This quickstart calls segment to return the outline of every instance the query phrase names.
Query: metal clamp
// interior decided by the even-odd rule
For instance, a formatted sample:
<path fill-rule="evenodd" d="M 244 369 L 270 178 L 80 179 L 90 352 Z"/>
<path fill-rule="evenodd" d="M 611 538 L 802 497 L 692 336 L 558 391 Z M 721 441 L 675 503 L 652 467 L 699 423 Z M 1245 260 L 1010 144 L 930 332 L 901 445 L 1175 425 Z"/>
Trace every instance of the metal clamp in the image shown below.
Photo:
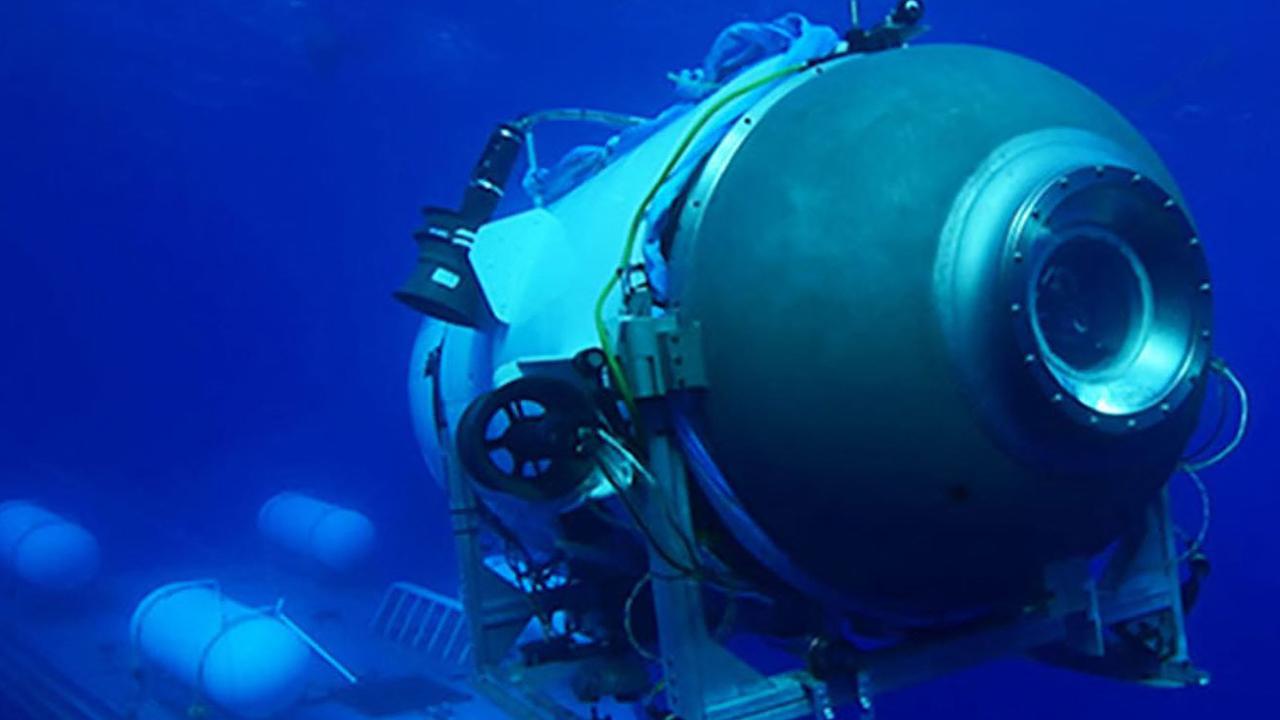
<path fill-rule="evenodd" d="M 657 398 L 672 392 L 708 387 L 700 325 L 696 322 L 683 323 L 676 312 L 663 315 L 654 317 L 630 316 L 623 319 L 620 326 L 619 353 L 636 399 Z"/>

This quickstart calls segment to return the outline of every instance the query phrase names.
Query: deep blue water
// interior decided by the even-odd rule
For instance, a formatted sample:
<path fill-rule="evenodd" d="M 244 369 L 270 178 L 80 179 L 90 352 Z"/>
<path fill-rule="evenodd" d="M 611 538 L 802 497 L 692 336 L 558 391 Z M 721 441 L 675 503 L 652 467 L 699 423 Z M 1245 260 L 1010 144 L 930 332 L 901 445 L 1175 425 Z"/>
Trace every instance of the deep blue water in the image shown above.
<path fill-rule="evenodd" d="M 213 547 L 233 545 L 253 528 L 242 520 L 283 477 L 374 511 L 393 546 L 396 572 L 447 584 L 454 571 L 441 497 L 425 475 L 412 437 L 405 397 L 406 362 L 417 319 L 388 297 L 411 266 L 417 207 L 426 202 L 452 203 L 492 123 L 534 108 L 574 104 L 650 114 L 670 102 L 665 72 L 698 63 L 715 33 L 734 20 L 771 18 L 791 9 L 843 27 L 847 4 L 833 0 L 711 2 L 615 0 L 505 1 L 197 0 L 175 3 L 116 0 L 8 0 L 0 14 L 0 469 L 0 493 L 38 494 L 85 517 L 112 501 Z M 1130 117 L 1161 151 L 1188 196 L 1208 247 L 1217 289 L 1218 348 L 1251 387 L 1255 425 L 1242 451 L 1207 477 L 1214 497 L 1213 577 L 1190 625 L 1194 657 L 1216 677 L 1208 690 L 1172 693 L 1127 687 L 1010 661 L 883 700 L 883 718 L 1048 718 L 1110 717 L 1243 718 L 1274 716 L 1274 648 L 1280 644 L 1280 538 L 1275 528 L 1280 499 L 1273 459 L 1280 388 L 1276 168 L 1280 166 L 1280 52 L 1272 35 L 1280 9 L 1261 2 L 1240 11 L 1206 3 L 1087 0 L 1072 2 L 932 2 L 929 41 L 977 42 L 1028 54 L 1089 84 Z"/>

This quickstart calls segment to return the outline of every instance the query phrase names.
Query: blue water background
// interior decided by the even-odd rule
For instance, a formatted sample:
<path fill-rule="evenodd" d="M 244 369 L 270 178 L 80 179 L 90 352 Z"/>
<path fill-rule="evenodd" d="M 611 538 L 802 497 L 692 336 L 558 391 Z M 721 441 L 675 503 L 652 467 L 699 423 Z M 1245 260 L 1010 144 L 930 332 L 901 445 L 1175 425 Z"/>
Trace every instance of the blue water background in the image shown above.
<path fill-rule="evenodd" d="M 388 296 L 413 264 L 412 231 L 421 203 L 452 203 L 492 124 L 546 106 L 579 105 L 650 114 L 671 102 L 666 71 L 697 64 L 717 32 L 731 21 L 772 18 L 792 9 L 843 27 L 847 5 L 834 0 L 715 2 L 608 0 L 465 2 L 225 0 L 7 0 L 0 15 L 0 469 L 0 495 L 39 496 L 95 529 L 107 549 L 107 569 L 148 562 L 160 549 L 129 545 L 129 524 L 149 522 L 214 553 L 255 543 L 252 518 L 258 504 L 278 488 L 303 487 L 366 509 L 380 525 L 386 573 L 448 587 L 454 573 L 443 502 L 420 464 L 405 405 L 406 364 L 417 319 Z M 1111 100 L 1149 136 L 1171 166 L 1199 219 L 1215 275 L 1219 348 L 1252 389 L 1256 424 L 1242 452 L 1207 477 L 1214 496 L 1213 577 L 1189 625 L 1196 657 L 1216 678 L 1208 690 L 1176 693 L 1134 688 L 1009 661 L 883 700 L 883 718 L 1248 718 L 1276 716 L 1275 648 L 1280 645 L 1280 484 L 1276 477 L 1278 370 L 1276 170 L 1280 165 L 1280 52 L 1271 31 L 1280 20 L 1276 5 L 1092 0 L 936 2 L 931 6 L 932 41 L 978 42 L 1023 53 L 1071 74 Z"/>

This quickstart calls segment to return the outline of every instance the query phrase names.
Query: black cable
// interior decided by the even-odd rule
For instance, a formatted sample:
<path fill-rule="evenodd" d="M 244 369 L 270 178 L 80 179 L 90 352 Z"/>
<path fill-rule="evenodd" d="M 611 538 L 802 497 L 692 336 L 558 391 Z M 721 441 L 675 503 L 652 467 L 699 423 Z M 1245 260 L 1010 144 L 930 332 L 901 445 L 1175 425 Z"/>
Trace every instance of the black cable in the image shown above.
<path fill-rule="evenodd" d="M 1184 613 L 1190 613 L 1198 602 L 1204 581 L 1211 572 L 1211 566 L 1208 558 L 1203 552 L 1197 552 L 1188 559 L 1189 575 L 1183 584 L 1181 590 Z"/>
<path fill-rule="evenodd" d="M 476 512 L 488 529 L 496 535 L 503 545 L 504 560 L 515 578 L 518 592 L 526 601 L 547 636 L 553 635 L 551 616 L 536 598 L 546 590 L 544 576 L 562 561 L 554 556 L 542 564 L 536 563 L 532 553 L 515 532 L 508 528 L 501 518 L 480 499 L 476 497 Z M 524 583 L 527 579 L 530 588 L 525 590 Z M 522 571 L 519 566 L 522 562 L 527 571 Z"/>
<path fill-rule="evenodd" d="M 693 539 L 688 536 L 682 529 L 680 524 L 677 519 L 675 512 L 670 503 L 668 497 L 660 492 L 655 487 L 654 491 L 658 496 L 659 503 L 662 505 L 667 520 L 676 536 L 683 547 L 688 557 L 696 562 L 698 556 Z"/>
<path fill-rule="evenodd" d="M 686 552 L 686 556 L 696 565 L 699 555 L 695 548 L 696 544 L 683 530 L 668 496 L 663 493 L 657 483 L 640 464 L 634 456 L 634 451 L 626 446 L 619 438 L 612 436 L 604 430 L 598 428 L 595 433 L 602 438 L 613 451 L 623 456 L 624 459 L 653 484 L 651 490 L 655 494 L 658 504 L 662 507 L 668 523 Z"/>
<path fill-rule="evenodd" d="M 657 540 L 651 528 L 645 521 L 642 515 L 626 491 L 608 468 L 605 462 L 597 460 L 597 466 L 608 483 L 614 489 L 637 528 L 644 536 L 649 545 L 661 558 L 667 565 L 679 572 L 682 577 L 698 580 L 703 576 L 699 571 L 675 560 L 669 552 Z M 695 556 L 690 555 L 690 559 L 695 561 Z"/>
<path fill-rule="evenodd" d="M 651 483 L 656 500 L 663 508 L 667 521 L 693 563 L 696 570 L 695 579 L 729 596 L 754 592 L 752 587 L 731 576 L 727 577 L 705 567 L 698 561 L 699 555 L 696 549 L 696 541 L 683 531 L 682 525 L 676 518 L 676 512 L 668 497 L 661 492 L 661 485 L 620 440 L 599 429 L 595 432 L 614 452 L 619 454 Z M 614 478 L 606 471 L 606 476 L 615 489 L 619 489 Z"/>

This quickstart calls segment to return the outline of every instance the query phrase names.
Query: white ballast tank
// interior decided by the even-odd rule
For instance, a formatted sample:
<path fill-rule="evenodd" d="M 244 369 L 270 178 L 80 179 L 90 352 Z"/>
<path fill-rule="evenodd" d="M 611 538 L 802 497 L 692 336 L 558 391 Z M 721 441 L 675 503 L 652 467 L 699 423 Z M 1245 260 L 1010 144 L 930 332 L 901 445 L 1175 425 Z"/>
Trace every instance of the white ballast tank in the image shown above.
<path fill-rule="evenodd" d="M 93 580 L 99 571 L 100 553 L 98 542 L 86 529 L 25 500 L 0 503 L 0 563 L 17 576 L 39 589 L 56 592 L 66 592 L 80 589 Z"/>
<path fill-rule="evenodd" d="M 259 511 L 258 523 L 260 531 L 268 540 L 297 554 L 310 558 L 335 571 L 344 572 L 353 569 L 371 553 L 375 538 L 374 526 L 366 516 L 358 512 L 294 492 L 283 492 L 268 500 Z"/>
<path fill-rule="evenodd" d="M 148 595 L 137 608 L 131 623 L 131 636 L 136 652 L 150 665 L 175 678 L 216 707 L 243 718 L 267 718 L 282 712 L 296 704 L 303 696 L 311 652 L 308 646 L 288 625 L 270 611 L 250 608 L 223 595 L 215 581 L 167 584 Z"/>

